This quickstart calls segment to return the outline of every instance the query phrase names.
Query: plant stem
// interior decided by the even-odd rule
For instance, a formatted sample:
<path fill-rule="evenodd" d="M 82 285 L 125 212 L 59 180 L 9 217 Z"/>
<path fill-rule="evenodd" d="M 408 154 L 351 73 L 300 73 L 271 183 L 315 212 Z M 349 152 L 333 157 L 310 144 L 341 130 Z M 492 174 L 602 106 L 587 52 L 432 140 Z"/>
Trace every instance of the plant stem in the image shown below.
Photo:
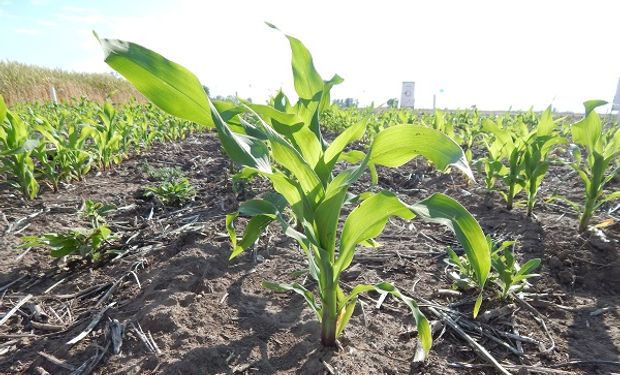
<path fill-rule="evenodd" d="M 326 286 L 324 297 L 322 301 L 323 309 L 323 314 L 321 324 L 321 342 L 323 346 L 330 347 L 336 347 L 336 339 L 337 309 L 337 302 L 336 283 L 330 282 L 330 284 Z"/>
<path fill-rule="evenodd" d="M 514 196 L 515 185 L 514 183 L 510 183 L 509 188 L 509 190 L 507 198 L 507 208 L 508 210 L 512 210 L 513 206 L 513 202 Z"/>
<path fill-rule="evenodd" d="M 530 188 L 528 198 L 528 202 L 527 217 L 531 217 L 535 203 L 537 193 L 535 189 L 536 189 L 535 182 L 530 182 Z"/>
<path fill-rule="evenodd" d="M 584 232 L 587 228 L 590 220 L 592 216 L 596 198 L 592 197 L 588 197 L 585 205 L 584 210 L 581 216 L 579 224 L 578 231 L 580 233 Z"/>

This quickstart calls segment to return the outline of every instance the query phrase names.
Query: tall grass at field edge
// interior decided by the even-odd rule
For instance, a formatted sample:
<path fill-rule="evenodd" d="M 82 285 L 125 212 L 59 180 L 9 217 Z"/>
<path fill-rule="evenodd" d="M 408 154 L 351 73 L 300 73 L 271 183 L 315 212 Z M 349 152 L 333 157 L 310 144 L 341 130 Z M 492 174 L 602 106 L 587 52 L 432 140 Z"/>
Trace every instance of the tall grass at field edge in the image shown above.
<path fill-rule="evenodd" d="M 69 101 L 74 98 L 86 97 L 91 100 L 102 103 L 107 97 L 116 103 L 125 103 L 134 96 L 140 102 L 146 102 L 143 96 L 127 81 L 111 74 L 97 73 L 87 73 L 71 72 L 60 69 L 53 69 L 11 61 L 0 61 L 0 92 L 9 106 L 19 103 L 28 102 L 42 102 L 51 101 L 50 92 L 51 86 L 56 89 L 57 96 L 60 101 Z"/>

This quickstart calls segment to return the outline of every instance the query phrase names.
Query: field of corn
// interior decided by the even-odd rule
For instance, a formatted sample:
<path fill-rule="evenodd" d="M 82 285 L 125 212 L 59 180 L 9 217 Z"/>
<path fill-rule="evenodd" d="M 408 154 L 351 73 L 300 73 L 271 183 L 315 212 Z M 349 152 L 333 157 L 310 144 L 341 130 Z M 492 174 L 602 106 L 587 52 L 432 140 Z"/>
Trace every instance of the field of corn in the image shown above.
<path fill-rule="evenodd" d="M 211 100 L 193 73 L 153 51 L 129 42 L 99 38 L 108 64 L 131 82 L 152 104 L 101 105 L 84 99 L 57 104 L 16 104 L 9 107 L 0 99 L 0 373 L 81 374 L 609 374 L 620 372 L 620 126 L 596 111 L 605 101 L 585 100 L 583 114 L 559 115 L 551 111 L 492 114 L 474 110 L 422 112 L 380 108 L 342 109 L 331 103 L 330 89 L 343 81 L 338 75 L 325 81 L 314 68 L 310 53 L 298 39 L 287 35 L 291 47 L 296 103 L 280 92 L 265 104 Z"/>

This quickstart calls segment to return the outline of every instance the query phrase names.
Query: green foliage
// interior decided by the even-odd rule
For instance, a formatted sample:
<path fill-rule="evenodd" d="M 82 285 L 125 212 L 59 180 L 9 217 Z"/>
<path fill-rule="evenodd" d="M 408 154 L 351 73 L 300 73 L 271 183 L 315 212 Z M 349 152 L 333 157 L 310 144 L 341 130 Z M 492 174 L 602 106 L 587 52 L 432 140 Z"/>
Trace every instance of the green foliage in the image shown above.
<path fill-rule="evenodd" d="M 144 172 L 149 179 L 159 181 L 167 181 L 184 178 L 184 174 L 182 170 L 178 166 L 170 167 L 161 167 L 157 168 L 153 167 L 146 162 L 142 166 Z"/>
<path fill-rule="evenodd" d="M 517 262 L 513 251 L 515 243 L 512 241 L 506 241 L 501 244 L 493 251 L 491 260 L 492 262 L 492 268 L 495 274 L 491 276 L 491 281 L 495 283 L 500 289 L 502 299 L 506 299 L 510 295 L 521 291 L 527 284 L 527 279 L 539 275 L 532 272 L 540 266 L 541 260 L 538 258 L 531 259 L 521 266 Z"/>
<path fill-rule="evenodd" d="M 557 133 L 556 129 L 556 125 L 552 117 L 550 105 L 543 113 L 539 119 L 535 130 L 530 133 L 525 143 L 525 150 L 522 159 L 522 169 L 524 180 L 524 188 L 527 194 L 527 213 L 529 217 L 532 213 L 541 183 L 549 168 L 550 164 L 549 154 L 553 149 L 555 145 L 567 142 L 564 138 Z"/>
<path fill-rule="evenodd" d="M 49 233 L 39 236 L 26 236 L 22 237 L 23 244 L 19 247 L 25 248 L 36 247 L 43 247 L 50 250 L 50 255 L 57 258 L 72 255 L 77 255 L 83 258 L 95 262 L 101 259 L 104 254 L 105 245 L 114 238 L 111 230 L 105 224 L 88 230 L 70 230 L 60 233 Z"/>
<path fill-rule="evenodd" d="M 572 148 L 573 158 L 572 168 L 578 173 L 585 187 L 585 201 L 578 228 L 579 232 L 585 231 L 588 227 L 591 218 L 595 211 L 603 204 L 620 198 L 620 192 L 617 191 L 606 195 L 604 189 L 607 184 L 620 174 L 620 166 L 614 164 L 620 154 L 620 128 L 609 127 L 606 131 L 599 116 L 594 109 L 599 106 L 607 103 L 599 100 L 592 100 L 584 103 L 585 115 L 583 119 L 572 125 L 571 129 L 573 142 L 580 145 Z M 583 159 L 579 146 L 586 150 L 587 156 Z"/>
<path fill-rule="evenodd" d="M 406 123 L 385 128 L 379 123 L 367 151 L 358 151 L 352 166 L 335 174 L 337 163 L 351 154 L 344 151 L 348 145 L 363 138 L 368 127 L 367 122 L 356 122 L 344 131 L 330 144 L 324 139 L 321 130 L 322 112 L 330 107 L 330 89 L 343 80 L 337 75 L 325 82 L 316 70 L 310 53 L 298 39 L 286 35 L 292 51 L 292 65 L 295 89 L 299 99 L 294 105 L 280 92 L 267 106 L 243 102 L 239 105 L 211 101 L 194 75 L 184 68 L 145 48 L 129 42 L 101 39 L 106 61 L 156 104 L 170 113 L 215 128 L 224 149 L 230 158 L 243 169 L 271 182 L 274 191 L 241 204 L 238 212 L 227 216 L 226 223 L 233 247 L 232 259 L 252 246 L 271 221 L 279 223 L 284 233 L 296 240 L 307 256 L 310 274 L 317 284 L 317 292 L 306 289 L 303 285 L 266 282 L 265 286 L 278 291 L 289 290 L 302 295 L 321 323 L 321 342 L 327 346 L 334 346 L 338 335 L 343 332 L 355 308 L 359 294 L 368 291 L 394 295 L 408 305 L 417 324 L 422 354 L 429 351 L 432 339 L 428 322 L 413 300 L 399 292 L 393 285 L 383 282 L 370 285 L 356 285 L 348 294 L 341 288 L 340 277 L 351 264 L 358 245 L 368 245 L 382 232 L 389 218 L 395 216 L 407 219 L 420 218 L 445 224 L 453 230 L 463 246 L 473 266 L 476 279 L 483 286 L 491 266 L 490 250 L 480 227 L 468 211 L 451 198 L 439 193 L 414 204 L 403 203 L 394 193 L 386 191 L 353 195 L 349 189 L 367 169 L 372 171 L 375 165 L 397 167 L 418 156 L 424 156 L 442 170 L 453 166 L 471 177 L 471 172 L 462 149 L 447 136 L 432 128 Z M 240 240 L 234 227 L 237 216 L 249 217 Z M 338 224 L 345 205 L 353 206 L 341 229 Z M 395 110 L 394 114 L 401 122 L 402 118 Z"/>
<path fill-rule="evenodd" d="M 539 258 L 530 259 L 521 267 L 514 256 L 515 241 L 504 241 L 500 243 L 496 243 L 489 237 L 487 237 L 489 247 L 493 249 L 491 256 L 491 262 L 492 268 L 488 279 L 499 288 L 499 294 L 501 299 L 506 299 L 511 295 L 523 289 L 527 284 L 526 279 L 539 275 L 532 273 L 539 266 L 541 261 Z M 464 256 L 459 256 L 451 249 L 449 249 L 447 263 L 455 270 L 450 273 L 450 275 L 454 281 L 454 286 L 463 290 L 468 290 L 472 288 L 480 288 L 479 284 L 476 280 L 473 266 L 468 258 Z M 474 308 L 479 308 L 478 302 Z M 481 300 L 481 294 L 477 299 Z"/>
<path fill-rule="evenodd" d="M 146 187 L 145 197 L 154 197 L 160 202 L 165 205 L 174 204 L 180 204 L 194 199 L 196 191 L 187 178 L 181 178 L 179 179 L 174 179 L 163 181 L 154 186 Z"/>
<path fill-rule="evenodd" d="M 117 120 L 117 112 L 113 106 L 107 101 L 102 108 L 98 111 L 99 120 L 90 127 L 90 134 L 94 144 L 95 157 L 101 170 L 109 169 L 113 164 L 117 164 L 122 160 L 123 156 L 121 145 L 123 130 L 123 123 Z"/>
<path fill-rule="evenodd" d="M 108 204 L 101 202 L 97 202 L 86 198 L 80 210 L 80 215 L 90 221 L 91 227 L 96 228 L 106 223 L 105 217 L 110 213 L 116 211 L 116 206 L 112 204 Z"/>
<path fill-rule="evenodd" d="M 42 141 L 35 150 L 36 158 L 39 162 L 38 172 L 41 177 L 52 185 L 53 191 L 57 190 L 61 181 L 70 181 L 74 179 L 80 180 L 90 171 L 93 157 L 87 150 L 90 128 L 82 124 L 76 124 L 60 110 L 48 119 L 36 118 L 34 128 L 42 137 Z M 52 125 L 50 121 L 58 122 L 56 126 Z"/>
<path fill-rule="evenodd" d="M 33 150 L 38 146 L 38 140 L 34 139 L 30 129 L 21 119 L 6 108 L 3 98 L 0 95 L 0 174 L 6 174 L 8 183 L 21 190 L 22 194 L 27 198 L 34 199 L 38 193 L 39 189 L 39 185 L 35 178 L 35 166 L 32 156 Z"/>
<path fill-rule="evenodd" d="M 142 105 L 132 102 L 122 107 L 113 107 L 109 102 L 102 106 L 83 99 L 69 104 L 54 105 L 33 103 L 27 106 L 17 106 L 14 111 L 8 112 L 3 102 L 2 120 L 0 124 L 0 183 L 3 179 L 22 192 L 25 197 L 33 199 L 38 195 L 41 185 L 46 186 L 55 191 L 64 183 L 80 180 L 94 168 L 103 171 L 120 162 L 131 153 L 139 153 L 152 145 L 156 141 L 166 141 L 182 139 L 188 134 L 205 129 L 203 126 L 175 118 L 150 105 Z"/>
<path fill-rule="evenodd" d="M 551 112 L 551 106 L 538 118 L 531 112 L 517 117 L 513 123 L 504 126 L 504 118 L 499 117 L 496 121 L 486 118 L 482 121 L 482 129 L 485 133 L 484 143 L 487 149 L 487 155 L 481 160 L 485 173 L 485 184 L 487 189 L 494 189 L 496 180 L 500 179 L 508 189 L 499 192 L 505 198 L 507 209 L 512 209 L 515 197 L 524 189 L 527 195 L 528 216 L 532 214 L 540 186 L 550 164 L 548 156 L 555 145 L 565 142 L 564 138 L 557 134 Z"/>

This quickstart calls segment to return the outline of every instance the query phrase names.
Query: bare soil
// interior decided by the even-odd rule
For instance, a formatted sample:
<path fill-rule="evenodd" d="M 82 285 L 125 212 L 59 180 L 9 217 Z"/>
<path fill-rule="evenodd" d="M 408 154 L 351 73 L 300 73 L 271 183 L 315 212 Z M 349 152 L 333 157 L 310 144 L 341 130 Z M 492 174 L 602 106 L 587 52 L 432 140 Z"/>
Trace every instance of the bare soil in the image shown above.
<path fill-rule="evenodd" d="M 113 170 L 63 188 L 57 193 L 47 192 L 32 202 L 24 201 L 4 186 L 0 190 L 0 319 L 19 302 L 28 299 L 8 320 L 0 322 L 0 374 L 61 374 L 78 373 L 121 374 L 497 374 L 452 328 L 436 323 L 435 342 L 429 357 L 423 364 L 412 362 L 416 347 L 415 326 L 405 306 L 389 298 L 377 309 L 377 294 L 364 295 L 336 351 L 320 346 L 318 323 L 300 296 L 267 291 L 260 285 L 264 280 L 291 281 L 305 268 L 305 259 L 294 243 L 280 235 L 275 225 L 252 252 L 229 262 L 230 245 L 224 226 L 224 215 L 235 210 L 239 201 L 263 192 L 265 183 L 253 183 L 242 192 L 233 191 L 229 161 L 222 155 L 215 135 L 205 133 L 177 143 L 156 145 L 149 153 L 131 158 Z M 534 279 L 523 301 L 500 302 L 491 291 L 487 292 L 482 312 L 512 304 L 508 312 L 483 324 L 486 334 L 466 331 L 513 373 L 582 374 L 609 374 L 620 371 L 620 259 L 620 224 L 600 228 L 600 234 L 577 235 L 577 214 L 561 202 L 538 203 L 535 218 L 527 218 L 524 208 L 504 209 L 500 198 L 455 173 L 440 174 L 418 159 L 397 170 L 383 170 L 379 185 L 397 192 L 410 203 L 439 191 L 451 195 L 476 215 L 485 231 L 498 239 L 516 239 L 518 259 L 543 258 L 539 277 Z M 446 246 L 459 247 L 446 228 L 417 221 L 392 220 L 379 240 L 381 248 L 360 250 L 353 265 L 344 277 L 345 287 L 384 280 L 392 281 L 404 292 L 461 313 L 461 322 L 471 321 L 474 294 L 448 295 L 438 292 L 451 287 L 444 262 Z M 20 237 L 88 226 L 78 214 L 83 198 L 112 203 L 120 208 L 110 218 L 110 226 L 119 236 L 108 248 L 114 253 L 95 266 L 80 260 L 57 261 L 43 249 L 19 250 Z M 165 207 L 142 197 L 143 188 L 150 183 L 143 169 L 145 161 L 154 167 L 179 166 L 199 192 L 194 202 L 178 207 Z M 583 188 L 578 177 L 562 166 L 554 166 L 543 184 L 542 199 L 556 193 L 579 200 Z M 532 339 L 521 343 L 523 354 L 518 355 L 492 338 L 500 338 L 515 350 L 517 342 L 496 332 L 508 332 Z M 89 332 L 75 344 L 66 344 L 88 328 Z M 430 320 L 437 320 L 425 304 L 423 309 Z M 368 180 L 362 180 L 358 188 L 368 185 Z M 608 219 L 600 215 L 594 223 Z M 121 335 L 111 334 L 120 327 Z"/>

